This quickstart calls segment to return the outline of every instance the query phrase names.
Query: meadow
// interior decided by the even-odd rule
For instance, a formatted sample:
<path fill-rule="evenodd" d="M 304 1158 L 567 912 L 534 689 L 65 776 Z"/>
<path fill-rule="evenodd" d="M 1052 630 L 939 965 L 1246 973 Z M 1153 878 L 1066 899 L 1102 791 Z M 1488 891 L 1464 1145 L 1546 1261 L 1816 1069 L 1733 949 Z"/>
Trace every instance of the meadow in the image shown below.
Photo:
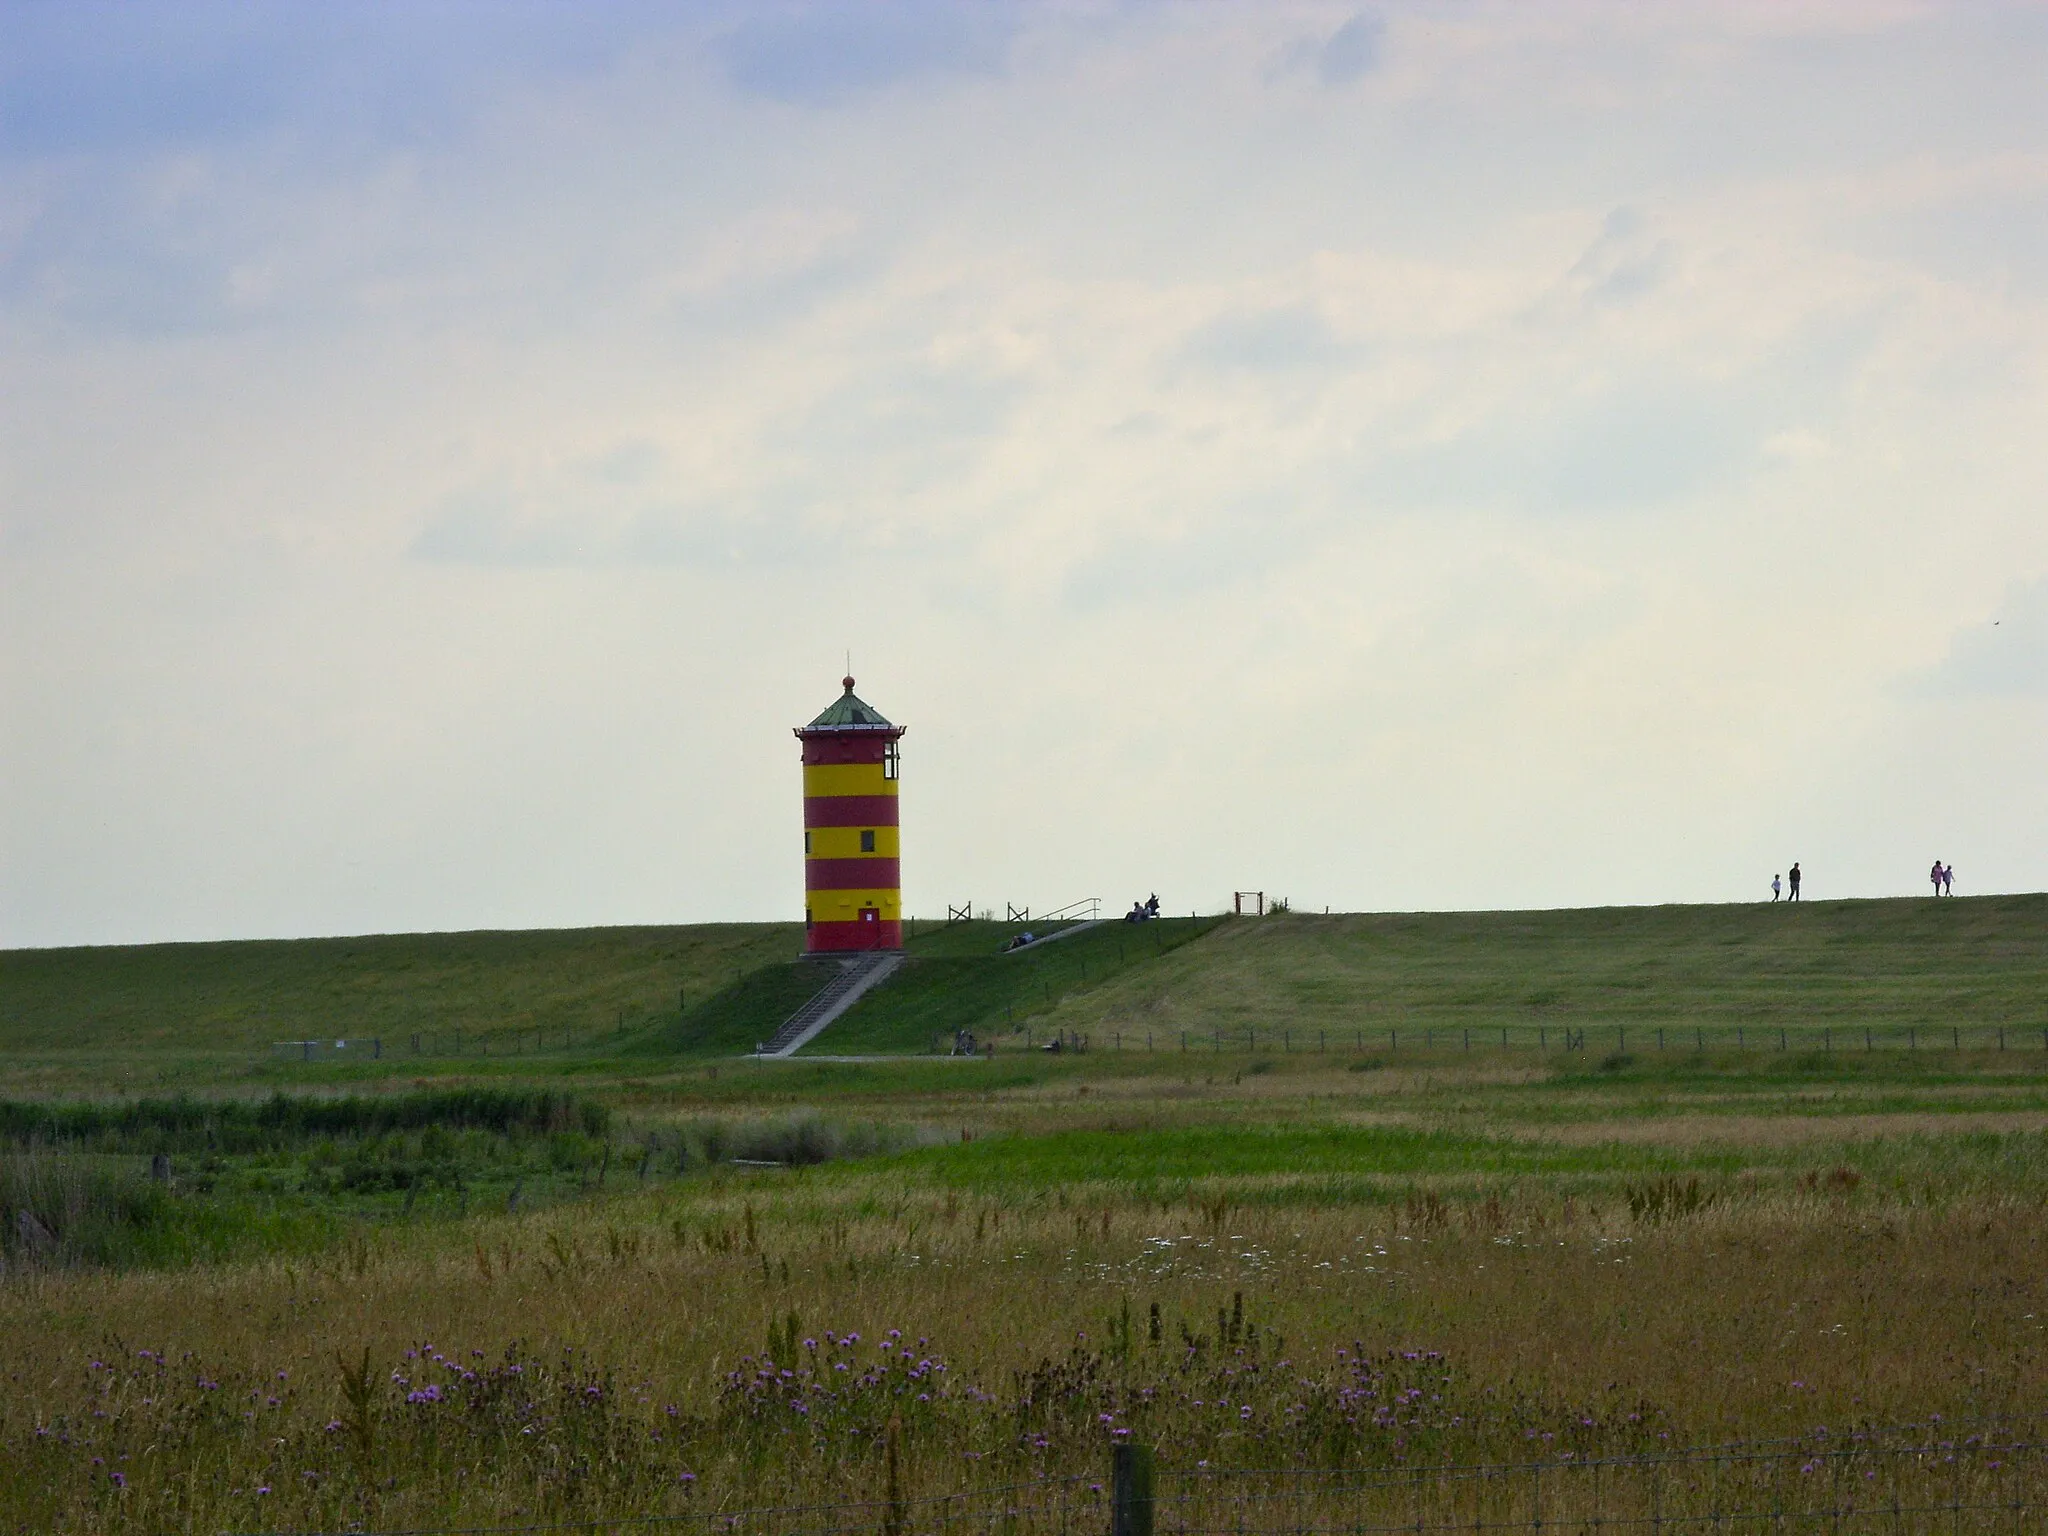
<path fill-rule="evenodd" d="M 84 952 L 0 959 L 0 1194 L 9 1204 L 0 1308 L 0 1525 L 22 1531 L 408 1530 L 672 1517 L 688 1525 L 767 1505 L 868 1504 L 845 1524 L 934 1529 L 978 1490 L 1006 1487 L 1011 1530 L 1099 1528 L 1111 1445 L 1150 1444 L 1187 1517 L 1227 1491 L 1246 1530 L 1327 1522 L 1511 1519 L 1533 1491 L 1551 1527 L 1809 1497 L 1824 1469 L 1839 1529 L 1894 1500 L 1891 1529 L 2024 1529 L 2048 1497 L 2037 1441 L 2048 1374 L 2047 902 L 2040 897 L 1754 909 L 1246 920 L 1139 937 L 1114 925 L 1039 954 L 1063 973 L 994 958 L 983 934 L 931 935 L 892 1027 L 879 992 L 855 1061 L 743 1062 L 716 1044 L 748 1008 L 782 1006 L 787 933 L 728 975 L 736 931 L 615 941 L 627 975 L 605 980 L 600 942 L 534 936 L 534 996 L 646 996 L 645 1014 L 540 1053 L 290 1062 L 221 1011 L 234 968 L 177 967 L 153 1006 L 134 957 L 108 956 L 131 995 L 117 1026 L 63 1028 L 64 974 L 96 1010 L 115 992 Z M 464 984 L 427 935 L 404 941 L 417 1009 L 446 1017 Z M 957 1005 L 992 1033 L 994 1056 L 920 1056 Z M 76 1231 L 59 1203 L 26 1240 L 19 1220 L 60 1168 L 95 1214 Z M 674 975 L 632 957 L 697 955 L 701 999 L 660 1007 Z M 1527 1480 L 1401 1482 L 1435 1468 L 1547 1468 Z M 1646 1460 L 1731 1442 L 1772 1449 L 1748 1463 Z M 156 1007 L 215 1019 L 193 1045 L 148 1020 Z M 1257 1478 L 1287 1478 L 1288 1516 L 1241 1502 Z M 1319 1493 L 1301 1469 L 1374 1479 L 1371 1492 Z M 279 968 L 319 999 L 317 960 Z M 1610 1467 L 1593 1504 L 1569 1469 Z M 387 1008 L 396 989 L 340 975 Z"/>

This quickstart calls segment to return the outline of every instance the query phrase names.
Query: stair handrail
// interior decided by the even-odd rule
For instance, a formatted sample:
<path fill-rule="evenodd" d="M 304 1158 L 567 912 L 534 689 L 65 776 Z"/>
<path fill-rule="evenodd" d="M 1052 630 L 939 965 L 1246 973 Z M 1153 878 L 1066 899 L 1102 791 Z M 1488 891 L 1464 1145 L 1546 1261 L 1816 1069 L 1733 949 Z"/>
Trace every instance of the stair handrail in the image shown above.
<path fill-rule="evenodd" d="M 1063 907 L 1040 913 L 1036 920 L 1040 922 L 1083 921 L 1096 921 L 1100 919 L 1101 897 L 1086 897 L 1069 903 Z"/>

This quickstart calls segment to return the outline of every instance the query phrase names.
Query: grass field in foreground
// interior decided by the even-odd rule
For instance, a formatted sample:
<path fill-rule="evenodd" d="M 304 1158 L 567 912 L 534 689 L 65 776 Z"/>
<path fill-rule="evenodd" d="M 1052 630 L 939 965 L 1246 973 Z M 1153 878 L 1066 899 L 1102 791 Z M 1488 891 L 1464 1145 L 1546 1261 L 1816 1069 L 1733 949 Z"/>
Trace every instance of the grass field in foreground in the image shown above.
<path fill-rule="evenodd" d="M 356 1229 L 324 1251 L 158 1271 L 18 1274 L 0 1289 L 0 1527 L 34 1532 L 413 1529 L 669 1516 L 843 1499 L 916 1498 L 1064 1476 L 1100 1481 L 1118 1429 L 1156 1446 L 1167 1468 L 1308 1466 L 1372 1469 L 1630 1455 L 1741 1438 L 1785 1439 L 1813 1448 L 1935 1420 L 1951 1444 L 1995 1422 L 2031 1436 L 2048 1383 L 2048 1162 L 2039 1130 L 1749 1149 L 1732 1145 L 1625 1149 L 1416 1131 L 1258 1127 L 1249 1116 L 1309 1112 L 1330 1076 L 1303 1073 L 1283 1106 L 1264 1077 L 1185 1105 L 1154 1078 L 1150 1135 L 1059 1127 L 1065 1104 L 1011 1103 L 1016 1128 L 913 1153 L 810 1169 L 731 1169 L 638 1185 L 544 1212 Z M 2048 1499 L 2038 1467 L 2000 1486 L 2004 1498 Z M 1175 1128 L 1176 1117 L 1221 1109 L 1240 1123 Z M 1488 1085 L 1446 1067 L 1449 1089 L 1483 1100 Z M 1149 1162 L 1120 1179 L 1119 1150 L 1135 1140 Z"/>
<path fill-rule="evenodd" d="M 0 1074 L 15 1100 L 65 1088 L 120 1100 L 40 1142 L 34 1103 L 3 1117 L 21 1136 L 0 1158 L 8 1262 L 0 1293 L 0 1529 L 40 1532 L 399 1529 L 694 1515 L 757 1506 L 1100 1478 L 1118 1429 L 1157 1445 L 1166 1466 L 1416 1468 L 1421 1464 L 1605 1458 L 1744 1437 L 1820 1447 L 1922 1427 L 1964 1445 L 1990 1420 L 2039 1439 L 2048 1365 L 2048 1051 L 1997 1047 L 1996 1032 L 2035 1028 L 2048 960 L 2042 898 L 1582 913 L 1232 921 L 1177 949 L 1054 989 L 1034 1027 L 1093 1035 L 1085 1055 L 1006 1049 L 992 1061 L 758 1062 L 663 1050 L 657 1024 L 602 1051 L 296 1064 L 229 1050 L 243 1024 L 192 999 L 257 999 L 270 975 L 315 995 L 335 953 L 303 951 L 283 969 L 172 985 L 87 951 L 0 971 Z M 574 1088 L 578 1129 L 509 1136 L 309 1105 L 266 1112 L 278 1135 L 251 1149 L 180 1109 L 161 1186 L 134 1091 L 162 1076 L 195 1088 L 409 1096 L 462 1086 Z M 537 996 L 616 996 L 697 943 L 706 1007 L 784 962 L 792 934 L 662 937 L 603 960 L 604 940 L 506 936 Z M 392 941 L 382 965 L 404 1009 L 467 1004 L 445 940 Z M 55 1027 L 124 984 L 132 1020 L 169 1000 L 205 1021 L 198 1050 L 173 1030 Z M 2048 1507 L 2048 1476 L 2031 1462 L 1970 1493 Z M 1715 1030 L 1706 1048 L 1654 1047 L 1657 1030 Z M 1465 1030 L 1514 1030 L 1513 1046 L 1464 1049 Z M 1867 1020 L 1891 1048 L 1842 1049 Z M 1358 1038 L 1392 1017 L 1399 1047 Z M 65 1247 L 73 1214 L 102 1224 Z M 1527 1030 L 1585 1032 L 1573 1049 Z M 1161 1048 L 1111 1049 L 1118 1031 Z"/>

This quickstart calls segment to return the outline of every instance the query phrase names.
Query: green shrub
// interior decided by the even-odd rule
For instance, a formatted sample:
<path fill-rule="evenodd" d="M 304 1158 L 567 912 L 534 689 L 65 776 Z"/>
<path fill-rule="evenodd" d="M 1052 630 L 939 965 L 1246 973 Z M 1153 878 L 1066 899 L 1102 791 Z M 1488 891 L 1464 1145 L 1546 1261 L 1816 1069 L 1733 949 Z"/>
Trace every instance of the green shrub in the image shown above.
<path fill-rule="evenodd" d="M 175 1098 L 122 1101 L 0 1101 L 0 1145 L 60 1144 L 107 1153 L 213 1152 L 242 1153 L 283 1150 L 317 1137 L 368 1137 L 413 1130 L 483 1130 L 506 1136 L 576 1130 L 589 1137 L 604 1137 L 611 1123 L 605 1106 L 553 1089 L 464 1087 L 375 1096 L 274 1095 L 264 1100 Z"/>

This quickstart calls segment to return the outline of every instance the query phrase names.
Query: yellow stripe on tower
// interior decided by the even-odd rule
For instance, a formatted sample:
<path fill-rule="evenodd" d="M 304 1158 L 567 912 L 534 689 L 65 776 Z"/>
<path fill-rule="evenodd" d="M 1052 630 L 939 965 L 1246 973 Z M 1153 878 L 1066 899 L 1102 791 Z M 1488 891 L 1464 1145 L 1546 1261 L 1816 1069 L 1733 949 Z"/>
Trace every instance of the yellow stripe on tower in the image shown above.
<path fill-rule="evenodd" d="M 894 858 L 900 856 L 899 828 L 892 826 L 879 826 L 866 829 L 854 827 L 819 827 L 807 831 L 807 856 L 814 858 Z M 865 851 L 860 844 L 863 830 L 873 832 L 874 847 Z"/>

